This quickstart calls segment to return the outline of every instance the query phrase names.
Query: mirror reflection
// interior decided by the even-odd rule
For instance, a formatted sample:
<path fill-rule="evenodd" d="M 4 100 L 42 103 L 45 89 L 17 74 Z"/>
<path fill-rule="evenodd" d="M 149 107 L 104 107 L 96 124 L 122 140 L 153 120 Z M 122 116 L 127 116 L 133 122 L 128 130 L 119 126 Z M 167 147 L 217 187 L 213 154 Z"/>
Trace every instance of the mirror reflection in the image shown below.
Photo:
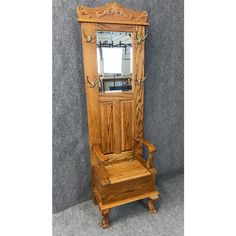
<path fill-rule="evenodd" d="M 96 35 L 97 43 L 97 61 L 98 65 L 99 85 L 99 92 L 104 93 L 119 92 L 132 90 L 132 37 L 132 33 L 128 32 L 115 32 L 101 31 L 97 31 Z"/>

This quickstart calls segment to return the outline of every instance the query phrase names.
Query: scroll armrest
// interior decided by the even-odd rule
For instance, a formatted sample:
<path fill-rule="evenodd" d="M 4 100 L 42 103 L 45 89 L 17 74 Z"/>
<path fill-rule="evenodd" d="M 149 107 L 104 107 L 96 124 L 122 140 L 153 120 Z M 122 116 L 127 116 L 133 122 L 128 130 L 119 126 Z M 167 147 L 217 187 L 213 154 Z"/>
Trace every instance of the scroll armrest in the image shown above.
<path fill-rule="evenodd" d="M 139 142 L 144 145 L 147 146 L 148 149 L 150 153 L 155 153 L 157 150 L 155 146 L 148 141 L 140 138 L 135 138 L 136 141 Z"/>
<path fill-rule="evenodd" d="M 153 162 L 153 160 L 154 154 L 157 150 L 153 144 L 152 144 L 148 141 L 141 138 L 135 138 L 136 141 L 146 146 L 147 146 L 147 147 L 149 151 L 150 152 L 149 157 L 147 161 L 144 161 L 144 163 L 146 167 L 146 168 L 150 169 L 154 169 Z"/>
<path fill-rule="evenodd" d="M 96 155 L 98 159 L 102 162 L 104 162 L 109 160 L 109 158 L 107 157 L 102 153 L 100 148 L 99 145 L 94 145 L 93 148 Z"/>

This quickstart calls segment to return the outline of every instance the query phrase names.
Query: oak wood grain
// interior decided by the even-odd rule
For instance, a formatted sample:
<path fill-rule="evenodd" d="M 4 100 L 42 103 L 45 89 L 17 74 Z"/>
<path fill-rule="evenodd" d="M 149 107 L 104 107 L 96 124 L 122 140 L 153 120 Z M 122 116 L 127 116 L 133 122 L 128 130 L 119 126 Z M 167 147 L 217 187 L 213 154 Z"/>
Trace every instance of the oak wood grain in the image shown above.
<path fill-rule="evenodd" d="M 132 159 L 136 158 L 134 156 L 134 151 L 132 150 L 128 151 L 126 151 L 116 154 L 117 153 L 113 154 L 109 154 L 105 156 L 109 159 L 106 163 L 106 165 L 108 165 L 118 163 L 123 161 L 127 161 L 131 159 Z"/>
<path fill-rule="evenodd" d="M 99 205 L 100 209 L 108 209 L 119 206 L 125 204 L 133 202 L 138 200 L 147 198 L 153 196 L 158 196 L 159 194 L 159 192 L 157 191 L 151 191 L 153 192 L 148 192 L 144 193 L 129 197 L 126 198 L 121 200 L 114 201 L 110 203 L 103 203 L 105 204 L 100 203 Z"/>
<path fill-rule="evenodd" d="M 121 125 L 120 125 L 122 117 L 121 118 L 120 111 L 120 100 L 113 100 L 114 108 L 113 112 L 114 132 L 113 140 L 114 146 L 114 153 L 119 154 L 121 151 Z"/>
<path fill-rule="evenodd" d="M 111 184 L 113 184 L 129 180 L 135 179 L 146 176 L 151 175 L 151 173 L 137 160 L 131 160 L 129 161 L 125 161 L 121 162 L 111 165 L 105 166 L 106 169 L 108 173 Z"/>
<path fill-rule="evenodd" d="M 141 138 L 135 138 L 135 140 L 144 145 L 147 146 L 148 150 L 152 153 L 157 151 L 156 147 L 150 142 Z"/>
<path fill-rule="evenodd" d="M 131 150 L 133 149 L 134 133 L 134 127 L 133 123 L 134 117 L 133 118 L 134 110 L 134 104 L 133 100 L 129 101 L 125 100 L 120 102 L 121 106 L 121 139 L 122 151 L 126 151 Z"/>
<path fill-rule="evenodd" d="M 135 137 L 140 138 L 144 137 L 143 136 L 143 113 L 144 107 L 143 109 L 144 100 L 143 102 L 144 96 L 144 86 L 142 85 L 138 85 L 136 84 L 135 88 L 134 86 L 135 100 Z M 134 63 L 133 68 L 135 68 L 133 77 L 136 79 L 139 78 L 143 78 L 144 76 L 144 44 L 140 44 L 134 43 Z M 136 142 L 135 143 L 135 153 L 137 158 L 141 159 L 143 153 L 142 150 L 142 145 Z M 136 34 L 143 35 L 145 30 L 143 26 L 136 26 Z"/>
<path fill-rule="evenodd" d="M 100 145 L 94 145 L 93 148 L 95 153 L 97 157 L 102 162 L 108 161 L 110 159 L 108 157 L 103 154 L 99 146 Z"/>
<path fill-rule="evenodd" d="M 106 154 L 113 153 L 114 149 L 112 148 L 114 147 L 113 142 L 113 137 L 114 133 L 113 126 L 114 128 L 113 117 L 113 103 L 111 102 L 103 102 L 105 103 L 100 103 L 100 107 L 101 127 L 102 147 L 102 150 L 104 154 Z"/>

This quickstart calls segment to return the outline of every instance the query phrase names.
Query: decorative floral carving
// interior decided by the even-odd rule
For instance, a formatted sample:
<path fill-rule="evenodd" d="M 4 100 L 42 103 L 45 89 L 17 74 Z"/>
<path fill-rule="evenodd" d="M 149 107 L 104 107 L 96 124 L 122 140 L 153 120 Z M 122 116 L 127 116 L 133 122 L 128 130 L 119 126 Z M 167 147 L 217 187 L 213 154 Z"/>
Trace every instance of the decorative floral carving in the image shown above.
<path fill-rule="evenodd" d="M 103 16 L 108 16 L 112 15 L 121 16 L 127 18 L 128 20 L 141 21 L 146 21 L 148 15 L 146 11 L 140 12 L 138 12 L 125 8 L 121 5 L 115 2 L 106 5 L 102 7 L 92 8 L 81 6 L 77 9 L 80 11 L 78 11 L 81 16 L 85 16 L 89 18 L 95 18 L 99 19 L 105 17 Z"/>
<path fill-rule="evenodd" d="M 132 20 L 133 18 L 133 16 L 128 14 L 123 10 L 115 3 L 114 2 L 111 6 L 102 11 L 96 13 L 96 15 L 99 19 L 100 18 L 106 15 L 117 15 L 124 16 L 128 18 L 130 19 L 128 20 Z"/>
<path fill-rule="evenodd" d="M 85 9 L 83 6 L 79 6 L 79 10 L 82 16 L 83 15 L 88 15 L 89 14 Z"/>
<path fill-rule="evenodd" d="M 142 19 L 146 19 L 148 14 L 147 13 L 145 10 L 141 15 L 137 17 L 137 21 L 141 20 Z"/>

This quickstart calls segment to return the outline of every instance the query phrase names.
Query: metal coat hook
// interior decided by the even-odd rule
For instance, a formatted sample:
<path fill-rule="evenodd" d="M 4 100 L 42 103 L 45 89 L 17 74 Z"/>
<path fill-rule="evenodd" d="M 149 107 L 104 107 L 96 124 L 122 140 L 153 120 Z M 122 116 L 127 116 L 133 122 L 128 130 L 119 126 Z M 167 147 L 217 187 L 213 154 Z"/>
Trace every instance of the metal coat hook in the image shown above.
<path fill-rule="evenodd" d="M 147 76 L 146 76 L 142 79 L 136 79 L 136 84 L 139 85 L 143 85 L 145 80 L 147 79 Z"/>
<path fill-rule="evenodd" d="M 136 40 L 137 44 L 144 44 L 146 37 L 147 39 L 148 33 L 144 36 L 138 35 L 136 30 Z"/>
<path fill-rule="evenodd" d="M 86 39 L 87 40 L 85 41 L 90 43 L 95 41 L 93 40 L 96 36 L 97 35 L 91 36 L 93 35 L 86 35 L 83 29 L 83 34 Z"/>
<path fill-rule="evenodd" d="M 89 88 L 94 88 L 98 82 L 100 80 L 94 80 L 90 81 L 88 78 L 88 76 L 86 76 L 87 83 L 89 84 Z"/>

